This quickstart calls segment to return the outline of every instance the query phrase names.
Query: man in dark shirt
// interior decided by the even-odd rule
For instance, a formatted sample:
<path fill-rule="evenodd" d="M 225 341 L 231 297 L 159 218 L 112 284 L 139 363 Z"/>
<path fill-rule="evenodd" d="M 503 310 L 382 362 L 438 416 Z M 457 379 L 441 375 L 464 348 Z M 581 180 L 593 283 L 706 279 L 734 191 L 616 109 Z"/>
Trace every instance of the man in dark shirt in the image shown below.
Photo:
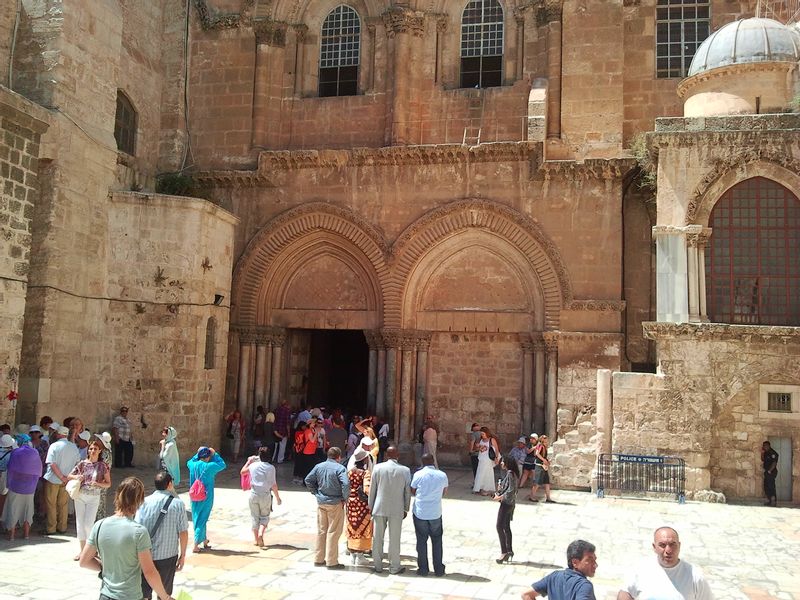
<path fill-rule="evenodd" d="M 772 449 L 769 441 L 763 441 L 761 453 L 764 474 L 763 477 L 763 484 L 764 492 L 767 498 L 765 505 L 772 506 L 777 506 L 776 487 L 777 467 L 779 456 L 777 452 Z"/>
<path fill-rule="evenodd" d="M 555 571 L 532 585 L 532 589 L 522 595 L 522 600 L 532 600 L 538 596 L 546 596 L 551 600 L 596 600 L 592 583 L 587 579 L 594 576 L 597 565 L 594 545 L 584 540 L 574 540 L 567 548 L 568 569 Z"/>
<path fill-rule="evenodd" d="M 325 566 L 329 569 L 344 569 L 344 565 L 338 562 L 338 544 L 343 530 L 344 520 L 344 504 L 349 494 L 349 479 L 344 466 L 339 463 L 341 456 L 341 450 L 337 447 L 331 447 L 327 452 L 327 460 L 315 466 L 305 479 L 305 483 L 309 490 L 316 496 L 318 504 L 317 519 L 318 529 L 314 566 Z"/>

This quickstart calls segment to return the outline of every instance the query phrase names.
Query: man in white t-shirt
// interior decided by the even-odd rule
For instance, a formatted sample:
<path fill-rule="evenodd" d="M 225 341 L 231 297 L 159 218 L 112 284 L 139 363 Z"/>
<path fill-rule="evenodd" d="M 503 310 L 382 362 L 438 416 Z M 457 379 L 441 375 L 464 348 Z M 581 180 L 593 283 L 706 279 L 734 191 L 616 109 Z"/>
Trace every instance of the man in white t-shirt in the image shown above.
<path fill-rule="evenodd" d="M 632 574 L 627 578 L 626 583 L 618 593 L 617 600 L 713 600 L 713 595 L 701 570 L 684 560 L 680 560 L 680 543 L 677 531 L 669 527 L 661 527 L 655 531 L 653 546 L 656 556 L 640 564 Z"/>

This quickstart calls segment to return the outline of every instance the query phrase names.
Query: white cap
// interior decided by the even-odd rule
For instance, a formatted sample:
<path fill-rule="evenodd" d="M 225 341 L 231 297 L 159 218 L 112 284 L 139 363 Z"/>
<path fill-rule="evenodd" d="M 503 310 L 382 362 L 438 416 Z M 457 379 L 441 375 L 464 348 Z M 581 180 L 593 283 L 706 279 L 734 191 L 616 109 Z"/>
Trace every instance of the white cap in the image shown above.
<path fill-rule="evenodd" d="M 81 431 L 78 435 L 79 438 L 85 441 L 89 441 L 91 437 L 91 433 L 87 430 Z"/>
<path fill-rule="evenodd" d="M 370 446 L 374 444 L 375 440 L 367 436 L 366 436 L 361 439 L 360 444 Z"/>
<path fill-rule="evenodd" d="M 0 437 L 0 447 L 7 448 L 15 446 L 15 440 L 11 435 L 5 434 Z"/>
<path fill-rule="evenodd" d="M 57 434 L 64 436 L 68 436 L 70 431 L 67 427 L 63 426 L 59 426 L 57 430 Z"/>

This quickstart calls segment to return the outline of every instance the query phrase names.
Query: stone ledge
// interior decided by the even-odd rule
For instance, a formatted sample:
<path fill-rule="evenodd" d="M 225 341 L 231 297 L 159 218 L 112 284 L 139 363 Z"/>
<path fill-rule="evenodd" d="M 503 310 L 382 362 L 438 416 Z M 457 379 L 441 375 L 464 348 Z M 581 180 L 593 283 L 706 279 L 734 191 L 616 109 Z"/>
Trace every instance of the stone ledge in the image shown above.
<path fill-rule="evenodd" d="M 50 125 L 51 114 L 46 109 L 4 86 L 0 85 L 0 116 L 7 117 L 19 125 L 40 134 L 44 133 Z"/>
<path fill-rule="evenodd" d="M 655 124 L 655 134 L 717 132 L 770 131 L 800 130 L 800 113 L 775 113 L 770 114 L 700 117 L 665 117 L 657 118 Z"/>
<path fill-rule="evenodd" d="M 739 325 L 712 323 L 681 323 L 643 322 L 644 338 L 657 341 L 666 339 L 692 341 L 730 341 L 753 342 L 781 342 L 785 344 L 800 344 L 800 327 L 755 325 Z"/>
<path fill-rule="evenodd" d="M 201 211 L 219 218 L 223 221 L 236 225 L 240 222 L 239 218 L 217 205 L 207 200 L 199 198 L 152 193 L 128 192 L 117 191 L 110 194 L 110 201 L 115 202 L 134 204 L 147 204 L 159 207 Z"/>

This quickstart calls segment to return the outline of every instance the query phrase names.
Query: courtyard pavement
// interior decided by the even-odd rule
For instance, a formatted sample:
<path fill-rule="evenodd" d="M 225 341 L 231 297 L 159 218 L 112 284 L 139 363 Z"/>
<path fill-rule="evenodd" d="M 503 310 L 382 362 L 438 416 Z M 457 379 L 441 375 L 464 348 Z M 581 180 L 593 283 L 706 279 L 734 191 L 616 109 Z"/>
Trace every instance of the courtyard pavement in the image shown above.
<path fill-rule="evenodd" d="M 515 554 L 512 564 L 496 565 L 499 547 L 495 530 L 497 503 L 471 494 L 471 474 L 468 470 L 448 469 L 450 485 L 444 504 L 444 559 L 448 576 L 441 578 L 415 576 L 415 539 L 410 515 L 403 523 L 402 554 L 406 571 L 403 575 L 374 574 L 369 565 L 353 567 L 341 544 L 340 561 L 348 566 L 343 572 L 312 566 L 316 521 L 315 500 L 311 494 L 291 482 L 291 464 L 279 465 L 279 482 L 283 504 L 275 509 L 263 550 L 253 546 L 246 492 L 238 489 L 238 469 L 231 466 L 218 477 L 215 505 L 209 524 L 211 552 L 188 556 L 184 571 L 176 576 L 176 591 L 187 590 L 193 600 L 251 599 L 327 599 L 382 600 L 404 599 L 437 600 L 518 598 L 532 582 L 554 569 L 564 567 L 566 545 L 578 537 L 596 544 L 599 568 L 593 581 L 598 600 L 613 599 L 631 565 L 651 553 L 652 530 L 664 524 L 676 527 L 682 539 L 681 557 L 703 568 L 717 599 L 763 599 L 800 600 L 800 512 L 793 508 L 670 502 L 613 498 L 598 499 L 589 493 L 553 491 L 557 504 L 531 503 L 520 498 L 512 524 Z M 32 537 L 28 542 L 0 540 L 0 600 L 27 598 L 54 600 L 97 598 L 99 583 L 95 573 L 81 569 L 72 559 L 78 547 L 72 523 L 70 536 Z M 123 475 L 137 474 L 151 487 L 152 470 L 136 469 L 114 472 L 117 483 Z M 178 491 L 189 506 L 185 482 Z"/>

